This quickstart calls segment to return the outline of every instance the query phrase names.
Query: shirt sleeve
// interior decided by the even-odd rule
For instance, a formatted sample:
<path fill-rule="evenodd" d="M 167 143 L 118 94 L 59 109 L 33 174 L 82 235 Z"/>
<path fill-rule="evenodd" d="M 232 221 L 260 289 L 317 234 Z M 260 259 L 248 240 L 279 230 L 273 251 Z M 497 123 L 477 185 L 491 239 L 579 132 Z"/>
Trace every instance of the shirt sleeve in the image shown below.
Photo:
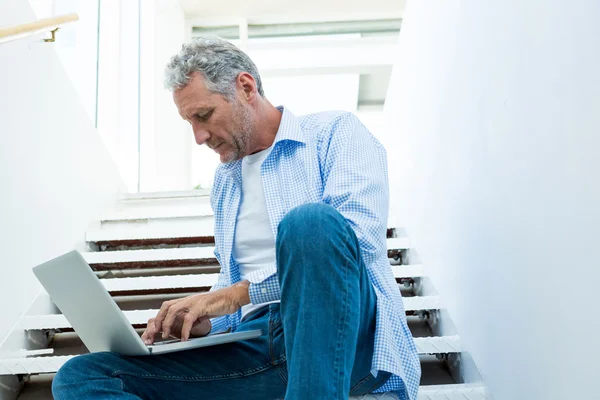
<path fill-rule="evenodd" d="M 322 173 L 324 185 L 323 202 L 336 208 L 345 218 L 353 229 L 358 239 L 363 259 L 367 268 L 371 267 L 377 259 L 387 252 L 386 236 L 389 201 L 389 194 L 387 170 L 387 156 L 384 148 L 354 114 L 344 113 L 332 129 L 327 146 L 322 147 Z"/>
<path fill-rule="evenodd" d="M 210 319 L 211 323 L 211 329 L 208 335 L 212 335 L 217 334 L 224 333 L 229 331 L 231 327 L 228 316 L 221 316 L 214 318 Z"/>
<path fill-rule="evenodd" d="M 280 287 L 278 279 L 276 263 L 272 266 L 251 273 L 245 278 L 250 282 L 249 289 L 249 295 L 251 304 L 260 304 L 280 300 Z"/>
<path fill-rule="evenodd" d="M 228 315 L 224 315 L 210 319 L 211 323 L 211 330 L 209 333 L 209 335 L 221 333 L 229 331 L 231 327 L 230 317 Z M 217 283 L 209 290 L 212 292 L 229 286 L 224 274 L 219 272 Z M 221 260 L 220 259 L 219 255 L 215 248 L 214 252 L 217 260 Z"/>

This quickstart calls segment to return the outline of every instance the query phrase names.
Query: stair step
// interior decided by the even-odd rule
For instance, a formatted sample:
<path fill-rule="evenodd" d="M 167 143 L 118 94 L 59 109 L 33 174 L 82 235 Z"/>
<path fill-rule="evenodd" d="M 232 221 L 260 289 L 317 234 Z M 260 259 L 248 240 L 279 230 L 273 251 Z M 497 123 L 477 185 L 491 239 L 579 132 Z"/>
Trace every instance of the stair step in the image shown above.
<path fill-rule="evenodd" d="M 123 221 L 135 219 L 162 218 L 185 217 L 194 217 L 200 215 L 213 215 L 209 197 L 210 190 L 195 190 L 193 191 L 155 193 L 130 193 L 123 195 L 121 200 L 116 202 L 113 210 L 108 211 L 101 217 L 101 221 Z"/>
<path fill-rule="evenodd" d="M 52 373 L 57 371 L 65 363 L 76 355 L 68 355 L 66 356 L 51 356 L 37 357 L 0 359 L 0 375 L 36 374 L 43 373 Z M 439 337 L 417 338 L 414 339 L 419 354 L 434 354 L 453 353 L 460 352 L 460 346 L 458 336 L 449 336 L 445 337 Z"/>
<path fill-rule="evenodd" d="M 139 207 L 136 209 L 127 209 L 119 210 L 104 214 L 100 218 L 101 223 L 110 222 L 108 223 L 148 220 L 155 220 L 179 218 L 209 217 L 213 215 L 212 209 L 209 204 L 193 204 L 173 209 L 153 206 L 145 207 Z"/>
<path fill-rule="evenodd" d="M 99 252 L 87 252 L 81 253 L 94 270 L 105 270 L 115 268 L 138 268 L 162 266 L 188 266 L 216 264 L 217 262 L 213 254 L 214 247 L 210 246 L 204 247 L 175 248 L 165 249 L 153 249 Z"/>
<path fill-rule="evenodd" d="M 68 329 L 73 327 L 62 314 L 51 314 L 49 315 L 40 315 L 26 316 L 21 319 L 18 328 L 26 330 L 39 330 L 62 329 Z M 407 297 L 403 299 L 406 312 L 407 311 L 431 310 L 440 309 L 440 301 L 438 296 L 426 296 L 424 297 Z M 148 320 L 157 315 L 158 309 L 123 311 L 130 323 L 135 326 L 145 325 Z"/>
<path fill-rule="evenodd" d="M 209 288 L 216 284 L 218 279 L 219 274 L 213 273 L 211 274 L 185 275 L 141 277 L 106 279 L 101 280 L 107 291 L 114 295 L 119 295 L 136 294 L 136 292 L 142 292 L 146 293 L 168 289 L 186 289 L 186 291 L 198 291 L 204 288 Z"/>
<path fill-rule="evenodd" d="M 478 384 L 452 384 L 448 385 L 421 385 L 419 391 L 418 400 L 484 400 L 488 399 L 485 388 Z M 52 400 L 51 385 L 53 375 L 49 374 L 32 376 L 30 381 L 26 383 L 18 399 L 21 400 Z M 395 396 L 388 393 L 382 393 L 380 394 L 370 394 L 350 397 L 349 400 L 396 400 Z"/>
<path fill-rule="evenodd" d="M 211 287 L 217 283 L 219 273 L 211 273 L 209 274 L 179 275 L 151 276 L 145 277 L 118 278 L 102 279 L 101 280 L 108 292 L 138 291 L 155 290 L 177 288 L 198 288 Z M 404 265 L 400 266 L 392 266 L 393 273 L 396 279 L 409 278 L 415 277 L 423 275 L 421 265 Z"/>
<path fill-rule="evenodd" d="M 461 353 L 460 339 L 458 335 L 454 335 L 452 336 L 445 336 L 425 337 L 413 338 L 417 349 L 418 354 L 436 354 L 457 353 Z"/>
<path fill-rule="evenodd" d="M 471 383 L 471 384 L 432 385 L 420 386 L 419 391 L 418 400 L 483 400 L 490 399 L 492 398 L 487 396 L 487 392 L 484 386 L 480 384 Z"/>
<path fill-rule="evenodd" d="M 152 203 L 161 202 L 168 202 L 165 204 L 172 204 L 178 200 L 193 199 L 200 200 L 204 199 L 208 202 L 211 191 L 210 187 L 205 189 L 181 190 L 146 192 L 140 192 L 124 193 L 120 194 L 116 205 L 121 205 L 133 202 L 147 201 Z"/>
<path fill-rule="evenodd" d="M 173 293 L 185 293 L 205 291 L 217 283 L 219 273 L 201 273 L 199 274 L 148 276 L 102 279 L 100 280 L 108 292 L 115 296 L 122 296 L 156 294 Z M 425 276 L 423 265 L 399 265 L 391 266 L 394 277 L 398 280 L 416 278 Z M 417 302 L 409 297 L 407 297 L 403 300 Z"/>
<path fill-rule="evenodd" d="M 432 362 L 431 356 L 420 356 L 424 375 L 436 375 L 431 372 L 437 372 L 438 377 L 439 383 L 427 383 L 427 376 L 424 377 L 426 381 L 421 383 L 418 400 L 484 400 L 488 399 L 486 392 L 485 387 L 477 383 L 465 384 L 443 383 L 446 379 L 451 379 L 444 365 L 437 362 L 437 371 L 434 371 L 428 367 Z M 54 374 L 50 373 L 30 376 L 29 380 L 25 385 L 19 396 L 19 400 L 52 400 L 51 388 L 50 388 Z M 380 394 L 371 394 L 360 396 L 350 397 L 349 400 L 391 400 L 397 398 L 389 393 L 382 393 Z"/>
<path fill-rule="evenodd" d="M 173 289 L 186 289 L 186 291 L 196 291 L 205 288 L 209 288 L 216 284 L 218 279 L 219 273 L 213 273 L 211 274 L 179 275 L 156 276 L 144 277 L 118 278 L 106 279 L 101 280 L 106 289 L 114 295 L 122 295 L 137 294 L 136 292 L 146 292 L 138 294 L 148 294 L 150 292 Z M 404 266 L 395 266 L 393 271 L 396 278 L 398 279 L 414 277 L 412 272 L 419 272 L 419 266 L 409 266 L 413 268 L 404 268 Z"/>
<path fill-rule="evenodd" d="M 190 247 L 155 249 L 129 250 L 115 251 L 86 252 L 82 253 L 87 262 L 96 270 L 108 269 L 112 266 L 118 265 L 122 268 L 135 268 L 153 266 L 159 265 L 164 266 L 184 266 L 217 263 L 213 253 L 215 247 L 209 246 L 201 246 L 199 247 Z M 391 238 L 387 240 L 388 252 L 388 257 L 396 257 L 401 251 L 409 248 L 409 242 L 407 238 Z"/>
<path fill-rule="evenodd" d="M 207 239 L 207 243 L 214 243 L 214 218 L 211 216 L 194 216 L 192 217 L 155 219 L 135 219 L 126 223 L 122 222 L 102 223 L 100 227 L 90 228 L 86 233 L 86 241 L 101 244 L 117 242 L 140 241 L 149 240 L 203 237 Z"/>
<path fill-rule="evenodd" d="M 103 221 L 99 226 L 91 227 L 86 233 L 86 241 L 103 246 L 150 246 L 164 243 L 169 244 L 214 243 L 214 219 L 212 215 L 195 215 L 191 216 L 154 218 L 133 218 L 126 220 Z M 386 237 L 391 238 L 394 229 L 388 228 Z"/>
<path fill-rule="evenodd" d="M 412 297 L 403 297 L 403 302 L 405 311 L 419 311 L 434 310 L 438 310 L 442 308 L 440 298 L 437 296 L 416 296 Z"/>

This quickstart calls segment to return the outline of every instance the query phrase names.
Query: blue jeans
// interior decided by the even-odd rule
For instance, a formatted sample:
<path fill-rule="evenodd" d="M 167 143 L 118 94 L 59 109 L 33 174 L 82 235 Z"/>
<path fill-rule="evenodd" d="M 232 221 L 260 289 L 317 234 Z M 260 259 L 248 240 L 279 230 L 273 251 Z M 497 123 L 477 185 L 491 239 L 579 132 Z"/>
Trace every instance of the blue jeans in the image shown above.
<path fill-rule="evenodd" d="M 323 399 L 347 400 L 348 395 L 362 395 L 374 391 L 389 379 L 390 373 L 380 371 L 376 378 L 370 373 L 374 343 L 376 296 L 361 258 L 359 244 L 353 229 L 334 208 L 323 204 L 307 204 L 296 208 L 287 214 L 279 225 L 276 246 L 279 280 L 281 288 L 281 303 L 268 305 L 251 314 L 240 325 L 236 331 L 260 329 L 264 332 L 259 338 L 204 348 L 153 356 L 128 357 L 109 352 L 81 355 L 67 362 L 59 371 L 54 379 L 52 389 L 55 400 L 110 399 L 128 400 L 139 399 L 227 399 L 264 400 L 284 398 L 288 400 Z"/>

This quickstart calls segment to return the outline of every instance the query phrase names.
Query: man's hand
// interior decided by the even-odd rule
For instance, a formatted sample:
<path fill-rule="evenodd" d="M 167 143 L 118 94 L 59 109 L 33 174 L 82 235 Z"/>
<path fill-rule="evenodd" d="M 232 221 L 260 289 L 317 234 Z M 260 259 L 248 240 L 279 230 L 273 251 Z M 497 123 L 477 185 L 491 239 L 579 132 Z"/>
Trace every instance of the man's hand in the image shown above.
<path fill-rule="evenodd" d="M 234 313 L 244 305 L 250 303 L 248 291 L 249 281 L 243 281 L 232 286 L 212 292 L 204 293 L 164 302 L 156 317 L 150 320 L 142 338 L 147 344 L 152 344 L 157 334 L 162 332 L 162 336 L 165 340 L 171 335 L 178 337 L 185 341 L 192 337 L 206 336 L 210 331 L 210 318 Z"/>
<path fill-rule="evenodd" d="M 193 326 L 190 332 L 190 337 L 194 338 L 206 336 L 210 331 L 212 327 L 209 318 L 201 321 L 197 321 Z M 148 345 L 153 344 L 157 336 L 163 333 L 156 329 L 155 318 L 151 318 L 148 322 L 146 329 L 142 335 L 142 340 Z M 182 319 L 177 319 L 171 329 L 171 335 L 181 340 Z"/>

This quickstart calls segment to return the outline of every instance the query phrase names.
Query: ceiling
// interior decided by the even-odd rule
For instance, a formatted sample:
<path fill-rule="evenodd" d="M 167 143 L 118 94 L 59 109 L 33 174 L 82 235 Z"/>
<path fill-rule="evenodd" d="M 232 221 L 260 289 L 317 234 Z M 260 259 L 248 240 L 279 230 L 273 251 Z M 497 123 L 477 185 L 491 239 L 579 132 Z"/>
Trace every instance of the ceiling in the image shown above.
<path fill-rule="evenodd" d="M 165 2 L 172 2 L 173 6 L 178 1 L 186 19 L 193 20 L 192 25 L 202 26 L 206 21 L 210 21 L 207 29 L 214 30 L 216 25 L 228 26 L 232 23 L 218 23 L 222 18 L 226 21 L 235 18 L 247 18 L 249 23 L 283 24 L 292 22 L 296 23 L 320 21 L 361 21 L 366 25 L 368 20 L 377 20 L 383 24 L 384 20 L 401 19 L 407 0 L 314 0 L 292 1 L 270 0 L 229 0 L 218 2 L 208 2 L 193 0 L 161 0 Z M 367 73 L 361 73 L 358 91 L 358 106 L 382 106 L 386 96 L 392 66 L 382 66 Z M 225 37 L 225 32 L 213 33 Z M 233 29 L 237 31 L 237 27 L 233 24 Z"/>
<path fill-rule="evenodd" d="M 361 20 L 361 16 L 372 14 L 401 14 L 405 7 L 406 0 L 372 0 L 368 1 L 362 0 L 312 0 L 292 1 L 270 0 L 233 0 L 209 2 L 194 0 L 178 0 L 187 18 L 236 17 L 258 17 L 279 16 L 286 17 L 291 16 L 295 19 L 305 17 L 309 19 L 317 17 L 321 19 L 328 16 L 338 19 L 340 15 L 353 15 Z"/>

